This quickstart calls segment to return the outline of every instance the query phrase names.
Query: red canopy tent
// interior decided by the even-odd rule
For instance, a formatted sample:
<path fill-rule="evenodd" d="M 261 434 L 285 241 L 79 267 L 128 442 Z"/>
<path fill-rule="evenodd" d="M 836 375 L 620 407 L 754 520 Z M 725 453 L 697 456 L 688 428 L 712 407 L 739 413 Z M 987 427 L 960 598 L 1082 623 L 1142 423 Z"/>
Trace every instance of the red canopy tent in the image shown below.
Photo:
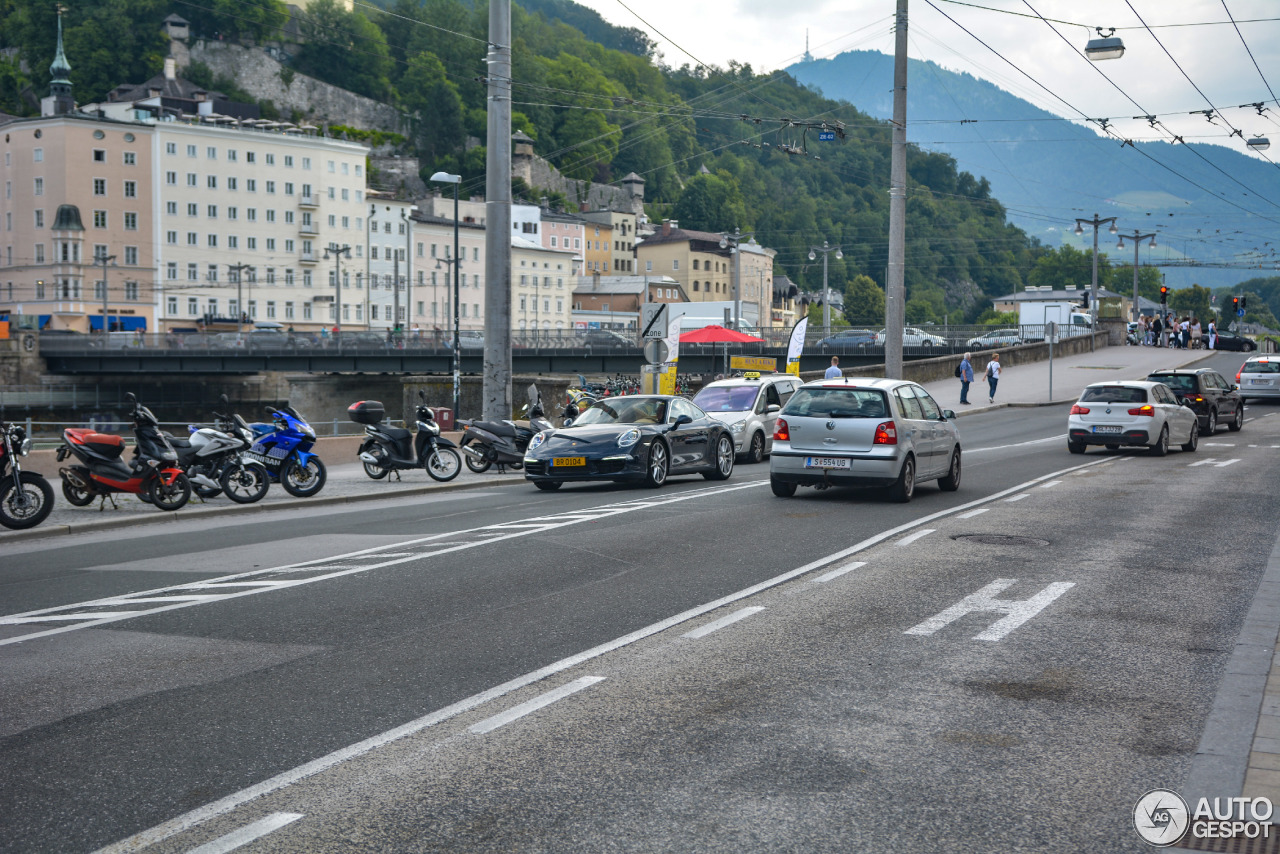
<path fill-rule="evenodd" d="M 710 325 L 703 328 L 684 333 L 679 336 L 679 342 L 686 343 L 763 343 L 764 339 L 753 336 L 717 325 Z"/>

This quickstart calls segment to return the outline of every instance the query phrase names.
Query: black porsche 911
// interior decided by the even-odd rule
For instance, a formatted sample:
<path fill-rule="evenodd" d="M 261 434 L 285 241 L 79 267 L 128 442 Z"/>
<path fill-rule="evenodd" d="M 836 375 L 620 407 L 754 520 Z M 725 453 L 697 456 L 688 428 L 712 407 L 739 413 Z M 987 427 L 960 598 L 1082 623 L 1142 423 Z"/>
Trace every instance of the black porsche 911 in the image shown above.
<path fill-rule="evenodd" d="M 632 395 L 598 400 L 569 426 L 541 432 L 532 438 L 524 460 L 525 477 L 538 488 L 549 492 L 570 481 L 642 482 L 651 487 L 659 487 L 671 476 L 700 473 L 709 480 L 725 480 L 732 474 L 735 454 L 733 438 L 723 424 L 709 416 L 686 398 L 664 395 Z"/>

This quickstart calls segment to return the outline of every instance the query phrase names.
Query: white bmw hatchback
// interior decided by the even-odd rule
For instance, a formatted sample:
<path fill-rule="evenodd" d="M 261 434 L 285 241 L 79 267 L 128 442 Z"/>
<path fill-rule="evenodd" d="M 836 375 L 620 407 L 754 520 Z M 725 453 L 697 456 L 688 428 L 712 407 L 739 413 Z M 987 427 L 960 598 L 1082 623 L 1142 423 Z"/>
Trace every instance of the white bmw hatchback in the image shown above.
<path fill-rule="evenodd" d="M 1164 383 L 1145 381 L 1119 381 L 1098 383 L 1087 386 L 1070 412 L 1068 423 L 1068 450 L 1074 454 L 1083 454 L 1089 445 L 1102 445 L 1112 450 L 1125 446 L 1144 446 L 1155 456 L 1165 456 L 1171 442 L 1179 444 L 1183 451 L 1196 451 L 1199 436 L 1198 419 L 1193 410 L 1179 403 L 1173 392 Z"/>

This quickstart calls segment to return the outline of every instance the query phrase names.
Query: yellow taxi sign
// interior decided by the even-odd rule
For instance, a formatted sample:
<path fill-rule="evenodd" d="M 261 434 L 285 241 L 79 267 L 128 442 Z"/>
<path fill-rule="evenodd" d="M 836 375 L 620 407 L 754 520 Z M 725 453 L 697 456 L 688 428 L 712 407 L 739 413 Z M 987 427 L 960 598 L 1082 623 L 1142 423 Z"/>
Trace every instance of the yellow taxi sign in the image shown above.
<path fill-rule="evenodd" d="M 743 374 L 744 379 L 759 379 L 761 375 L 759 371 L 748 371 Z"/>
<path fill-rule="evenodd" d="M 752 356 L 731 356 L 730 361 L 730 369 L 735 370 L 750 371 L 775 372 L 777 368 L 777 361 L 776 357 Z"/>

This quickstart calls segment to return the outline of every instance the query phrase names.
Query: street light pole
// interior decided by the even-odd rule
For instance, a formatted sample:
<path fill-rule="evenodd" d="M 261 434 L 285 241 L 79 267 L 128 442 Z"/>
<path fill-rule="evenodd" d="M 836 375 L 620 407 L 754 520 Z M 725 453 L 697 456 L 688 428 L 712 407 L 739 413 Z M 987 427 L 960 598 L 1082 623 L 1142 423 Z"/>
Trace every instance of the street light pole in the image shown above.
<path fill-rule="evenodd" d="M 241 330 L 243 325 L 242 320 L 245 316 L 245 308 L 243 300 L 242 285 L 243 271 L 250 268 L 250 265 L 242 263 L 232 264 L 228 263 L 229 273 L 234 275 L 237 286 L 237 304 L 236 311 L 237 331 Z"/>
<path fill-rule="evenodd" d="M 1100 218 L 1096 213 L 1092 219 L 1086 219 L 1076 218 L 1076 227 L 1074 231 L 1075 235 L 1083 235 L 1083 225 L 1091 225 L 1093 229 L 1093 249 L 1091 291 L 1090 297 L 1091 351 L 1095 348 L 1097 321 L 1098 277 L 1098 229 L 1102 224 L 1110 223 L 1109 233 L 1116 234 L 1118 230 L 1116 226 L 1116 217 Z"/>
<path fill-rule="evenodd" d="M 831 336 L 830 321 L 829 301 L 830 291 L 828 285 L 828 255 L 833 252 L 838 261 L 844 257 L 840 246 L 831 247 L 825 239 L 822 247 L 811 247 L 808 256 L 809 261 L 815 260 L 816 253 L 821 252 L 823 256 L 823 307 L 824 337 Z"/>
<path fill-rule="evenodd" d="M 1138 323 L 1140 315 L 1138 301 L 1139 300 L 1138 263 L 1139 243 L 1143 240 L 1150 239 L 1149 248 L 1156 248 L 1156 233 L 1140 234 L 1136 228 L 1132 236 L 1120 235 L 1117 250 L 1124 249 L 1124 242 L 1126 238 L 1133 242 L 1135 259 L 1134 259 L 1132 322 Z"/>
<path fill-rule="evenodd" d="M 721 249 L 731 248 L 734 260 L 733 269 L 732 295 L 734 307 L 733 321 L 736 330 L 740 331 L 741 325 L 741 320 L 740 316 L 741 304 L 740 296 L 741 262 L 740 242 L 744 239 L 750 239 L 754 233 L 743 233 L 736 227 L 732 234 L 722 233 L 719 245 Z"/>
<path fill-rule="evenodd" d="M 107 263 L 115 260 L 116 255 L 106 255 L 105 252 L 95 256 L 94 263 L 102 263 L 103 307 L 102 305 L 103 317 L 103 334 L 109 333 L 109 318 L 108 297 L 107 274 L 106 269 Z"/>
<path fill-rule="evenodd" d="M 439 171 L 433 174 L 430 181 L 453 184 L 454 200 L 454 226 L 453 259 L 446 262 L 452 264 L 453 280 L 453 410 L 455 422 L 458 417 L 458 411 L 460 400 L 460 347 L 459 266 L 461 259 L 459 249 L 459 188 L 462 176 Z M 503 231 L 503 238 L 495 238 L 510 240 Z"/>
<path fill-rule="evenodd" d="M 343 255 L 350 257 L 352 248 L 348 245 L 339 246 L 335 243 L 331 243 L 324 249 L 324 258 L 328 259 L 332 253 L 335 261 L 335 291 L 334 314 L 334 325 L 338 339 L 335 343 L 340 347 L 341 343 L 341 279 L 340 260 Z"/>

